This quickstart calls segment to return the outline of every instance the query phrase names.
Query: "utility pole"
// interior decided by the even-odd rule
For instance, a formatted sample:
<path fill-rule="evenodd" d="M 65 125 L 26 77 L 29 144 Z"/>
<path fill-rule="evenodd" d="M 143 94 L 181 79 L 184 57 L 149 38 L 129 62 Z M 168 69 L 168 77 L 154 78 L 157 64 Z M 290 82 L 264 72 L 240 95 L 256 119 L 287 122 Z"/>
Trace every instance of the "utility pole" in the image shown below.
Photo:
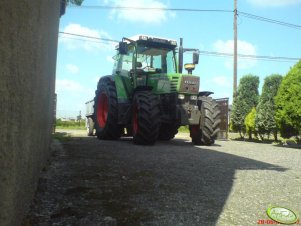
<path fill-rule="evenodd" d="M 234 0 L 234 58 L 233 79 L 233 101 L 236 95 L 237 89 L 237 0 Z"/>
<path fill-rule="evenodd" d="M 81 116 L 81 111 L 79 111 L 79 115 L 77 116 L 77 120 L 79 124 L 80 127 L 82 117 Z"/>

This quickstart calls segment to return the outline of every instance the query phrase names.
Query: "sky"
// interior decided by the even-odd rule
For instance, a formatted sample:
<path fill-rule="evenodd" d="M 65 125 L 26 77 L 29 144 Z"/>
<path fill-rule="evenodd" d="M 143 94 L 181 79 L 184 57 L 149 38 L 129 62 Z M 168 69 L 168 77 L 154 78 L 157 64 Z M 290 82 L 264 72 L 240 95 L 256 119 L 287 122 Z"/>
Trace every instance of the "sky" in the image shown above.
<path fill-rule="evenodd" d="M 178 40 L 182 37 L 184 48 L 197 48 L 203 51 L 233 53 L 233 12 L 197 12 L 157 10 L 156 11 L 107 9 L 86 6 L 119 6 L 134 7 L 198 9 L 229 10 L 233 11 L 234 0 L 187 0 L 183 1 L 177 0 L 84 0 L 82 7 L 67 6 L 66 13 L 60 19 L 59 31 L 69 33 L 121 41 L 122 37 L 131 37 L 137 34 L 144 34 Z M 56 77 L 57 117 L 75 117 L 80 111 L 83 117 L 85 113 L 85 102 L 94 98 L 95 91 L 99 77 L 112 74 L 113 62 L 112 58 L 115 54 L 115 43 L 67 35 L 59 34 Z M 248 18 L 238 13 L 238 53 L 247 55 L 278 56 L 301 58 L 301 28 L 298 29 Z M 232 57 L 213 56 L 201 54 L 199 62 L 192 74 L 200 76 L 200 91 L 214 91 L 213 98 L 221 98 L 228 97 L 232 103 L 233 83 L 233 61 Z M 252 14 L 301 26 L 301 0 L 237 0 L 238 11 Z M 238 58 L 238 82 L 243 75 L 252 74 L 259 76 L 260 80 L 259 93 L 263 84 L 265 77 L 275 73 L 285 75 L 297 61 L 265 61 L 257 59 L 242 59 Z M 184 64 L 192 61 L 192 55 L 185 55 Z"/>

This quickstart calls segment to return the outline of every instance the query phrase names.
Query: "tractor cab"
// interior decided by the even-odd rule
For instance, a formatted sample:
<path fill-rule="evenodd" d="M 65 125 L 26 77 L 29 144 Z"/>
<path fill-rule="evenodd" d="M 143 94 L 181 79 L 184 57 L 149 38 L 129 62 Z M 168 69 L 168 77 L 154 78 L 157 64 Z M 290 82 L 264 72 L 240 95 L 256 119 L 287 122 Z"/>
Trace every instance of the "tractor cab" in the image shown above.
<path fill-rule="evenodd" d="M 186 83 L 184 77 L 182 80 L 183 57 L 183 53 L 187 51 L 193 51 L 193 62 L 185 65 L 184 67 L 187 71 L 188 75 L 186 79 L 193 80 L 194 87 L 186 87 L 186 85 L 181 86 L 187 88 L 183 92 L 188 92 L 193 91 L 193 94 L 197 92 L 199 87 L 198 76 L 190 77 L 195 66 L 198 62 L 199 54 L 197 49 L 187 49 L 183 48 L 181 38 L 179 48 L 177 48 L 177 41 L 174 40 L 148 36 L 144 35 L 138 35 L 131 38 L 124 38 L 117 47 L 118 53 L 114 58 L 115 62 L 113 73 L 118 76 L 122 76 L 123 83 L 130 83 L 128 91 L 132 93 L 135 89 L 143 87 L 147 89 L 152 89 L 156 94 L 172 93 L 179 92 L 178 82 Z M 177 51 L 178 53 L 178 62 L 177 59 Z"/>
<path fill-rule="evenodd" d="M 139 35 L 131 38 L 123 38 L 123 41 L 119 43 L 118 48 L 118 54 L 114 57 L 115 61 L 114 69 L 113 70 L 113 74 L 124 76 L 130 79 L 134 87 L 143 86 L 149 86 L 152 78 L 160 77 L 160 75 L 175 74 L 178 72 L 177 67 L 176 56 L 176 52 L 177 42 L 174 40 L 170 40 L 158 38 L 143 35 Z"/>

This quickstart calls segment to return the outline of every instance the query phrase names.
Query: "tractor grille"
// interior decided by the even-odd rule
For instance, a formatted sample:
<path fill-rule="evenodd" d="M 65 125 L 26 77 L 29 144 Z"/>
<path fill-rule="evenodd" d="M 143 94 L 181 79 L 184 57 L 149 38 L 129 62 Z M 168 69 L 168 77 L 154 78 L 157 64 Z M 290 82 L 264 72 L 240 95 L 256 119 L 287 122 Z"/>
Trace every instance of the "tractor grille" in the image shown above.
<path fill-rule="evenodd" d="M 172 77 L 171 82 L 170 89 L 171 87 L 170 91 L 171 89 L 171 92 L 177 92 L 177 87 L 179 79 L 179 77 Z"/>

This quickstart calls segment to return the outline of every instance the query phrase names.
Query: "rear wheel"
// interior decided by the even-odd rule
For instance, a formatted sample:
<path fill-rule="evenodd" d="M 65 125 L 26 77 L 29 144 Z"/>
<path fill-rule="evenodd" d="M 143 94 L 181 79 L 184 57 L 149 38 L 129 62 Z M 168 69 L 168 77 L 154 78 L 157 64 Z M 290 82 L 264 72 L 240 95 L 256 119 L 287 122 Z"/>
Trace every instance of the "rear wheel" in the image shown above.
<path fill-rule="evenodd" d="M 98 87 L 96 91 L 96 95 L 94 99 L 95 104 L 94 105 L 94 114 L 96 134 L 99 139 L 105 139 L 112 140 L 120 138 L 122 131 L 122 127 L 118 125 L 118 107 L 115 83 L 106 78 L 99 80 Z"/>
<path fill-rule="evenodd" d="M 93 118 L 88 117 L 90 118 L 87 118 L 87 135 L 89 136 L 93 136 L 94 128 L 94 123 L 92 119 Z"/>
<path fill-rule="evenodd" d="M 218 107 L 218 104 L 210 97 L 202 97 L 199 101 L 199 107 L 201 111 L 200 125 L 194 125 L 189 127 L 190 129 L 190 135 L 192 139 L 192 142 L 197 145 L 210 145 L 214 144 L 217 134 L 219 130 L 220 118 L 220 111 Z"/>
<path fill-rule="evenodd" d="M 173 139 L 178 132 L 178 128 L 179 128 L 178 124 L 172 124 L 162 123 L 160 128 L 159 135 L 158 139 L 161 140 L 165 141 Z"/>
<path fill-rule="evenodd" d="M 147 145 L 151 145 L 155 143 L 159 135 L 160 121 L 159 99 L 149 91 L 142 91 L 136 93 L 134 97 L 132 112 L 132 127 L 133 139 L 134 143 L 138 144 Z"/>

